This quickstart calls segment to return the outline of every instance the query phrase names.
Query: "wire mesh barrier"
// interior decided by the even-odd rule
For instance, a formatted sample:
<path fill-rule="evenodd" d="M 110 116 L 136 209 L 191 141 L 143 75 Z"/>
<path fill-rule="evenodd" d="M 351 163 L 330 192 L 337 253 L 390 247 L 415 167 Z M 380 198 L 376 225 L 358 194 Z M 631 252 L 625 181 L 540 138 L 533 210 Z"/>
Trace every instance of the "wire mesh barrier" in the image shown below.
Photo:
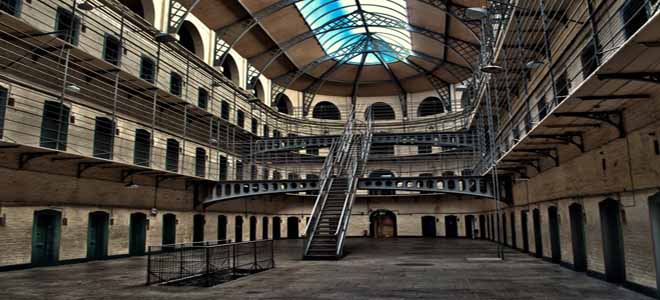
<path fill-rule="evenodd" d="M 275 267 L 273 247 L 273 240 L 264 240 L 236 243 L 227 243 L 223 241 L 209 241 L 193 243 L 167 245 L 149 246 L 148 251 L 147 278 L 147 285 L 200 286 L 208 287 L 226 282 L 237 278 L 267 270 Z"/>

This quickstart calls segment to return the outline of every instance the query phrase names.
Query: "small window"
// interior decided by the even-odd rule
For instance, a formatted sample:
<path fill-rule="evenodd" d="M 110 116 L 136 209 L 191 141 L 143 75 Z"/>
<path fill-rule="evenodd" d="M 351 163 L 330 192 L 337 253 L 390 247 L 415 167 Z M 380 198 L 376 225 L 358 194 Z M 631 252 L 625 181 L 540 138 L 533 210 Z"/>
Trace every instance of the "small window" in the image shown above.
<path fill-rule="evenodd" d="M 167 139 L 166 152 L 166 170 L 173 172 L 178 172 L 179 168 L 178 169 L 179 155 L 179 142 L 174 139 Z"/>
<path fill-rule="evenodd" d="M 113 122 L 109 118 L 101 117 L 97 117 L 95 121 L 95 125 L 93 147 L 93 156 L 96 157 L 106 159 L 112 159 L 113 137 Z"/>
<path fill-rule="evenodd" d="M 108 62 L 114 65 L 119 65 L 121 58 L 121 50 L 122 46 L 120 40 L 114 36 L 106 34 L 104 42 L 103 55 L 103 59 Z"/>
<path fill-rule="evenodd" d="M 20 12 L 21 0 L 0 0 L 0 10 L 4 11 L 6 13 L 14 16 L 18 16 Z"/>
<path fill-rule="evenodd" d="M 223 100 L 221 103 L 221 118 L 225 120 L 229 120 L 230 110 L 230 104 L 226 101 Z"/>
<path fill-rule="evenodd" d="M 150 165 L 151 143 L 151 134 L 147 130 L 141 129 L 137 129 L 135 133 L 134 159 L 134 164 L 136 165 L 148 167 Z"/>
<path fill-rule="evenodd" d="M 237 110 L 236 120 L 236 124 L 241 128 L 243 128 L 245 124 L 245 115 L 243 111 L 241 110 Z"/>
<path fill-rule="evenodd" d="M 155 82 L 155 64 L 154 60 L 148 57 L 144 56 L 141 58 L 140 69 L 140 78 L 148 82 L 153 83 Z"/>
<path fill-rule="evenodd" d="M 238 160 L 236 161 L 236 165 L 235 172 L 236 172 L 235 176 L 236 180 L 243 180 L 244 173 L 243 162 Z"/>
<path fill-rule="evenodd" d="M 182 90 L 182 78 L 178 73 L 174 72 L 172 72 L 170 76 L 170 93 L 177 96 L 181 96 Z"/>
<path fill-rule="evenodd" d="M 257 133 L 258 135 L 258 121 L 257 119 L 253 117 L 251 120 L 251 132 L 256 135 Z"/>
<path fill-rule="evenodd" d="M 61 39 L 73 45 L 77 45 L 78 43 L 80 28 L 80 17 L 74 17 L 73 13 L 65 8 L 59 7 L 57 10 L 55 30 L 57 31 L 56 36 Z"/>
<path fill-rule="evenodd" d="M 624 4 L 622 9 L 620 12 L 623 19 L 624 25 L 624 29 L 626 38 L 629 38 L 633 35 L 648 21 L 649 17 L 645 3 L 648 1 L 638 0 L 627 0 Z"/>
<path fill-rule="evenodd" d="M 272 179 L 275 180 L 280 180 L 281 178 L 281 173 L 278 171 L 273 171 L 273 175 Z"/>
<path fill-rule="evenodd" d="M 219 161 L 219 180 L 227 180 L 228 162 L 227 157 L 223 156 L 220 156 Z"/>
<path fill-rule="evenodd" d="M 67 143 L 70 109 L 66 106 L 55 101 L 46 101 L 44 105 L 42 120 L 42 124 L 40 140 L 40 146 L 43 147 L 65 151 Z"/>
<path fill-rule="evenodd" d="M 269 126 L 267 125 L 263 125 L 263 136 L 264 138 L 268 138 L 269 136 Z"/>
<path fill-rule="evenodd" d="M 539 121 L 545 118 L 545 117 L 547 113 L 547 108 L 545 98 L 541 98 L 537 104 L 538 115 L 539 117 Z"/>
<path fill-rule="evenodd" d="M 207 109 L 208 105 L 209 94 L 207 90 L 203 88 L 199 88 L 198 91 L 198 107 L 202 109 Z"/>
<path fill-rule="evenodd" d="M 600 60 L 601 54 L 596 52 L 596 44 L 592 39 L 583 49 L 580 56 L 582 67 L 582 72 L 584 77 L 586 78 L 594 72 L 597 68 Z"/>
<path fill-rule="evenodd" d="M 569 95 L 570 85 L 566 71 L 563 71 L 555 80 L 555 90 L 557 94 L 556 97 L 558 103 L 560 103 Z"/>
<path fill-rule="evenodd" d="M 421 144 L 419 145 L 418 146 L 418 154 L 431 154 L 432 152 L 432 145 L 430 144 Z"/>
<path fill-rule="evenodd" d="M 205 149 L 201 148 L 196 148 L 195 165 L 195 175 L 199 177 L 205 177 L 206 159 L 206 153 Z"/>

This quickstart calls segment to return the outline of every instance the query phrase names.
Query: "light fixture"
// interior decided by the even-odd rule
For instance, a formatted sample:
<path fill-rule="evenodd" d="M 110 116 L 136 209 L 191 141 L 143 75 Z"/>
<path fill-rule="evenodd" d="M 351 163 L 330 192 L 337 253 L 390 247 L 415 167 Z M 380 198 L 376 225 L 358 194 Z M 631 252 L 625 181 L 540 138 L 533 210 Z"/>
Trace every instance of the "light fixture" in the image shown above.
<path fill-rule="evenodd" d="M 72 84 L 67 84 L 66 87 L 66 91 L 75 93 L 79 93 L 81 89 L 80 88 L 79 86 Z"/>
<path fill-rule="evenodd" d="M 482 19 L 488 16 L 488 11 L 486 8 L 480 7 L 471 7 L 465 9 L 465 17 L 468 19 L 475 20 Z"/>
<path fill-rule="evenodd" d="M 498 65 L 488 64 L 481 67 L 481 71 L 485 73 L 494 74 L 498 74 L 503 72 L 504 70 L 504 68 Z"/>
<path fill-rule="evenodd" d="M 536 69 L 543 66 L 545 62 L 537 60 L 533 60 L 528 62 L 525 65 L 526 69 L 531 69 L 529 70 Z"/>
<path fill-rule="evenodd" d="M 131 189 L 135 189 L 140 188 L 138 187 L 140 186 L 135 183 L 134 182 L 132 178 L 131 179 L 126 185 L 125 183 L 125 186 L 126 188 Z"/>
<path fill-rule="evenodd" d="M 84 2 L 77 5 L 77 7 L 79 10 L 86 11 L 90 11 L 94 9 L 94 6 L 88 1 L 84 1 Z"/>

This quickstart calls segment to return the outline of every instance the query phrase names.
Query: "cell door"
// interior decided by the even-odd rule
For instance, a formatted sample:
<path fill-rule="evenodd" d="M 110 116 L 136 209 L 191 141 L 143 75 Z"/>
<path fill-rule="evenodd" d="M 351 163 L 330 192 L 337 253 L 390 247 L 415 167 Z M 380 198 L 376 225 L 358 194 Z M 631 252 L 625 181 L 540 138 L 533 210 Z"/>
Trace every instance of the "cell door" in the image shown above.
<path fill-rule="evenodd" d="M 243 218 L 240 216 L 236 216 L 235 219 L 235 242 L 242 242 L 243 240 Z"/>
<path fill-rule="evenodd" d="M 164 245 L 171 245 L 176 243 L 176 216 L 173 214 L 164 214 L 163 217 L 163 221 L 162 244 Z"/>
<path fill-rule="evenodd" d="M 257 232 L 257 219 L 255 216 L 251 216 L 249 222 L 249 239 L 250 241 L 254 241 L 256 240 Z"/>
<path fill-rule="evenodd" d="M 515 214 L 516 213 L 512 212 L 510 214 L 510 218 L 511 238 L 511 245 L 513 248 L 517 248 L 517 242 L 516 227 Z"/>
<path fill-rule="evenodd" d="M 102 259 L 106 257 L 107 253 L 109 214 L 101 211 L 89 213 L 88 235 L 87 254 L 87 258 L 93 260 Z"/>
<path fill-rule="evenodd" d="M 422 236 L 425 237 L 435 237 L 437 236 L 436 227 L 436 220 L 435 216 L 424 216 L 421 218 L 422 226 Z"/>
<path fill-rule="evenodd" d="M 273 220 L 273 239 L 275 240 L 279 240 L 281 237 L 281 219 L 278 217 L 274 217 Z"/>
<path fill-rule="evenodd" d="M 587 261 L 586 246 L 584 222 L 584 214 L 582 205 L 575 203 L 569 206 L 569 210 L 571 230 L 571 236 L 573 255 L 574 263 L 573 261 L 574 269 L 577 271 L 583 272 L 587 270 Z"/>
<path fill-rule="evenodd" d="M 469 215 L 465 217 L 466 237 L 470 239 L 471 239 L 475 238 L 474 233 L 474 223 L 475 219 L 474 216 L 470 215 Z"/>
<path fill-rule="evenodd" d="M 528 222 L 528 213 L 525 209 L 525 211 L 521 211 L 521 228 L 523 248 L 523 252 L 529 252 L 529 243 Z"/>
<path fill-rule="evenodd" d="M 31 264 L 34 266 L 40 266 L 53 265 L 58 262 L 60 233 L 61 213 L 53 210 L 43 210 L 34 212 L 32 239 L 32 243 Z"/>
<path fill-rule="evenodd" d="M 222 215 L 218 215 L 217 232 L 217 239 L 221 241 L 227 239 L 227 220 L 226 216 Z"/>
<path fill-rule="evenodd" d="M 269 227 L 268 223 L 269 223 L 268 217 L 263 217 L 262 220 L 262 239 L 266 240 L 269 238 L 269 234 L 268 231 Z"/>
<path fill-rule="evenodd" d="M 548 216 L 549 228 L 551 247 L 551 258 L 553 262 L 558 263 L 561 261 L 561 256 L 560 233 L 558 211 L 557 207 L 552 206 L 548 208 Z"/>
<path fill-rule="evenodd" d="M 480 230 L 479 234 L 479 238 L 484 239 L 486 239 L 486 234 L 487 232 L 486 227 L 486 223 L 485 216 L 483 215 L 479 215 L 479 230 Z"/>
<path fill-rule="evenodd" d="M 291 239 L 294 238 L 298 238 L 299 236 L 299 230 L 298 225 L 299 227 L 299 221 L 297 217 L 288 217 L 287 220 L 287 238 Z"/>
<path fill-rule="evenodd" d="M 193 222 L 193 242 L 196 243 L 203 243 L 204 239 L 204 230 L 205 220 L 204 215 L 198 214 L 194 215 Z"/>
<path fill-rule="evenodd" d="M 601 227 L 605 265 L 606 280 L 610 282 L 620 283 L 625 281 L 625 262 L 620 214 L 620 203 L 612 199 L 608 199 L 599 203 Z"/>
<path fill-rule="evenodd" d="M 144 255 L 145 251 L 146 242 L 147 224 L 147 219 L 145 214 L 141 213 L 134 213 L 130 215 L 129 233 L 129 255 Z"/>
<path fill-rule="evenodd" d="M 455 216 L 445 216 L 446 237 L 450 238 L 454 238 L 458 237 L 458 226 L 457 217 Z"/>
<path fill-rule="evenodd" d="M 542 233 L 541 230 L 541 219 L 540 212 L 538 209 L 534 209 L 533 212 L 533 227 L 535 242 L 535 253 L 536 257 L 543 257 Z"/>

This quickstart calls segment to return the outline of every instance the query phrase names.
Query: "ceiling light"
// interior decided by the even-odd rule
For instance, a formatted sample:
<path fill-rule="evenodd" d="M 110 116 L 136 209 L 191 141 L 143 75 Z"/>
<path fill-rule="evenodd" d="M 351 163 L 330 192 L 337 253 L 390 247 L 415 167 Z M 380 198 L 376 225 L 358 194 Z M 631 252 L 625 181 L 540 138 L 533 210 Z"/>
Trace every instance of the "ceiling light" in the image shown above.
<path fill-rule="evenodd" d="M 482 19 L 487 17 L 488 15 L 488 11 L 486 8 L 480 7 L 471 7 L 465 9 L 465 16 L 467 19 L 476 20 Z"/>
<path fill-rule="evenodd" d="M 76 93 L 80 92 L 81 88 L 76 85 L 72 84 L 68 84 L 67 86 L 66 84 L 66 91 Z"/>
<path fill-rule="evenodd" d="M 90 11 L 94 9 L 94 6 L 88 1 L 86 1 L 77 5 L 77 8 L 83 11 Z"/>
<path fill-rule="evenodd" d="M 481 71 L 485 73 L 494 74 L 498 74 L 503 72 L 504 70 L 504 68 L 498 65 L 489 64 L 481 67 Z"/>
<path fill-rule="evenodd" d="M 533 60 L 528 62 L 527 62 L 525 66 L 526 68 L 531 70 L 532 69 L 536 69 L 543 66 L 545 62 L 537 60 Z"/>

